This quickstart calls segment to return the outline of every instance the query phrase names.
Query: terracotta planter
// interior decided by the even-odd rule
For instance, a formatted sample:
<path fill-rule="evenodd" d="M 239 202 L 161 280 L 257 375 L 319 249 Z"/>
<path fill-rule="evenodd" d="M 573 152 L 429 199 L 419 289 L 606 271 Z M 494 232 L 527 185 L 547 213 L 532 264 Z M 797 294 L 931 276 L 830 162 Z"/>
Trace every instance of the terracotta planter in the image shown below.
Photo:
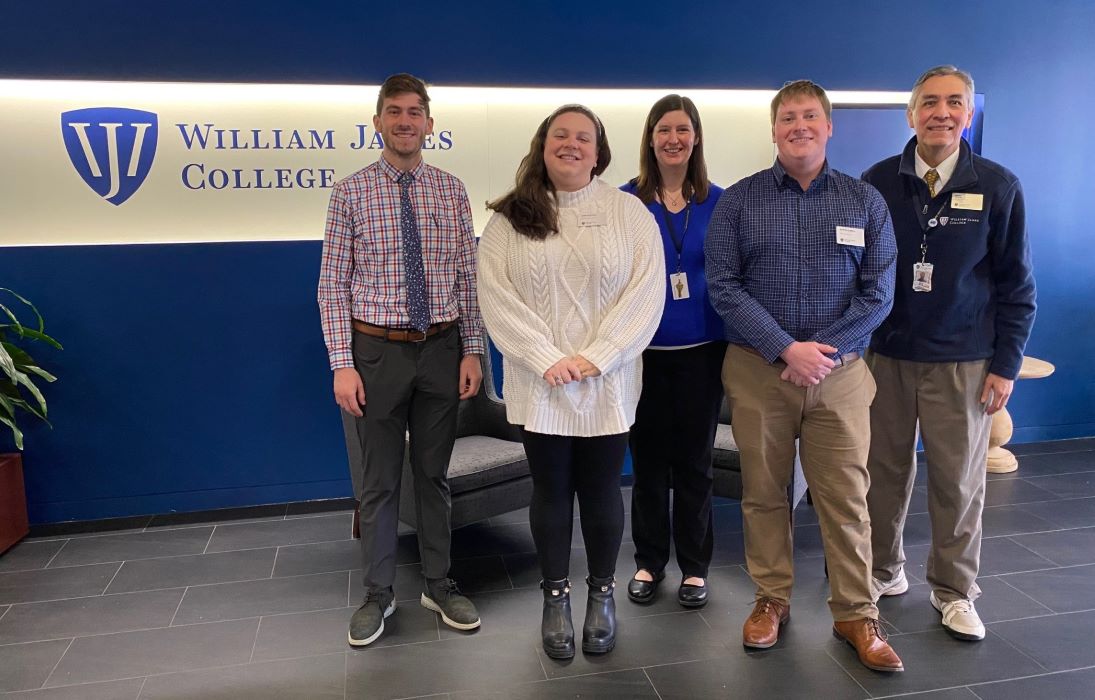
<path fill-rule="evenodd" d="M 29 528 L 22 466 L 20 454 L 0 454 L 0 553 L 4 552 L 28 534 Z"/>

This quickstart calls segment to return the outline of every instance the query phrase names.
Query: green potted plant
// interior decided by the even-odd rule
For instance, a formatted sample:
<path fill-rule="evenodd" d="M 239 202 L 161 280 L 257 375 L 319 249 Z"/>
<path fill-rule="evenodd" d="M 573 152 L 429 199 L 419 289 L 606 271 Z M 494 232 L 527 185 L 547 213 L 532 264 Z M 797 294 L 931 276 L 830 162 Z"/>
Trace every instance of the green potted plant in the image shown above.
<path fill-rule="evenodd" d="M 0 383 L 0 424 L 7 425 L 17 450 L 23 450 L 23 434 L 18 425 L 19 419 L 24 412 L 46 422 L 47 416 L 47 403 L 36 382 L 53 382 L 56 378 L 38 365 L 24 347 L 32 343 L 41 342 L 60 350 L 61 345 L 44 332 L 44 321 L 37 308 L 26 299 L 9 289 L 0 288 Z M 25 536 L 29 530 L 24 483 L 20 452 L 0 455 L 0 554 Z M 24 312 L 28 310 L 34 317 L 33 325 L 23 325 L 12 306 Z M 13 298 L 20 306 L 11 304 Z"/>

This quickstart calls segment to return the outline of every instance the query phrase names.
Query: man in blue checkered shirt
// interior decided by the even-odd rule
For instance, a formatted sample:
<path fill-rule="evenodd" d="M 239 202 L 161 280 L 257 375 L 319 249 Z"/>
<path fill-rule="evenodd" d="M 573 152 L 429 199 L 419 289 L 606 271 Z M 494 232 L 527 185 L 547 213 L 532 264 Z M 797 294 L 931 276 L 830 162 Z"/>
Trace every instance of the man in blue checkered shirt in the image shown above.
<path fill-rule="evenodd" d="M 822 87 L 805 80 L 786 84 L 771 101 L 772 135 L 779 154 L 773 167 L 746 178 L 725 191 L 713 212 L 706 243 L 706 270 L 712 303 L 725 323 L 729 345 L 722 378 L 732 413 L 732 429 L 741 454 L 746 561 L 757 590 L 754 610 L 743 626 L 743 645 L 765 649 L 777 644 L 780 626 L 788 621 L 792 581 L 792 529 L 787 496 L 798 438 L 803 469 L 817 512 L 828 564 L 835 635 L 854 647 L 862 664 L 877 671 L 902 671 L 902 661 L 885 640 L 871 590 L 870 522 L 865 501 L 869 482 L 866 464 L 870 438 L 869 410 L 876 384 L 860 355 L 892 306 L 896 251 L 892 224 L 885 201 L 873 187 L 828 167 L 825 146 L 832 134 L 831 105 Z"/>

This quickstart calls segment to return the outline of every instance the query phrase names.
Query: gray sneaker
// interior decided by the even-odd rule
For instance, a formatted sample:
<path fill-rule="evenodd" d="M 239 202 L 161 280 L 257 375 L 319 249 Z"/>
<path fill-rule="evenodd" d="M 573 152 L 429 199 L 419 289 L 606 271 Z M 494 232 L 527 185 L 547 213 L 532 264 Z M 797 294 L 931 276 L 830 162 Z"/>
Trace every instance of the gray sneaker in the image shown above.
<path fill-rule="evenodd" d="M 479 615 L 473 603 L 465 596 L 461 594 L 455 582 L 449 578 L 441 579 L 427 579 L 426 590 L 421 596 L 421 605 L 440 614 L 443 622 L 454 629 L 463 630 L 471 630 L 479 627 L 481 623 Z"/>
<path fill-rule="evenodd" d="M 390 588 L 377 590 L 372 589 L 368 590 L 364 602 L 353 615 L 350 622 L 348 637 L 349 644 L 353 646 L 365 646 L 370 644 L 380 637 L 384 630 L 384 620 L 392 615 L 395 609 L 394 595 L 392 590 Z"/>

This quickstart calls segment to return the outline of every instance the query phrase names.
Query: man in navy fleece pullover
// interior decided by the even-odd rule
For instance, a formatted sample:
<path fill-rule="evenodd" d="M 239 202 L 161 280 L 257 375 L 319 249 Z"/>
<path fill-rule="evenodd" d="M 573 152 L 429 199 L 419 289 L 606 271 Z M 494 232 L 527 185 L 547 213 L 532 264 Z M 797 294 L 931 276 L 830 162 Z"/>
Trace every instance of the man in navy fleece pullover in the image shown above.
<path fill-rule="evenodd" d="M 875 595 L 901 595 L 909 588 L 903 569 L 902 531 L 913 486 L 918 421 L 927 459 L 932 546 L 927 565 L 931 604 L 941 613 L 943 627 L 956 638 L 979 641 L 986 633 L 972 602 L 981 594 L 977 584 L 985 487 L 985 461 L 991 415 L 1007 405 L 1035 316 L 1035 286 L 1025 225 L 1023 194 L 1018 179 L 1007 169 L 973 153 L 960 134 L 972 122 L 974 87 L 971 75 L 952 66 L 940 66 L 923 73 L 914 86 L 906 117 L 917 133 L 901 153 L 872 166 L 862 177 L 881 192 L 891 211 L 898 248 L 896 287 L 892 312 L 874 334 L 866 359 L 879 388 L 871 412 L 872 439 L 868 463 L 871 485 L 867 498 L 872 527 L 873 574 Z"/>

